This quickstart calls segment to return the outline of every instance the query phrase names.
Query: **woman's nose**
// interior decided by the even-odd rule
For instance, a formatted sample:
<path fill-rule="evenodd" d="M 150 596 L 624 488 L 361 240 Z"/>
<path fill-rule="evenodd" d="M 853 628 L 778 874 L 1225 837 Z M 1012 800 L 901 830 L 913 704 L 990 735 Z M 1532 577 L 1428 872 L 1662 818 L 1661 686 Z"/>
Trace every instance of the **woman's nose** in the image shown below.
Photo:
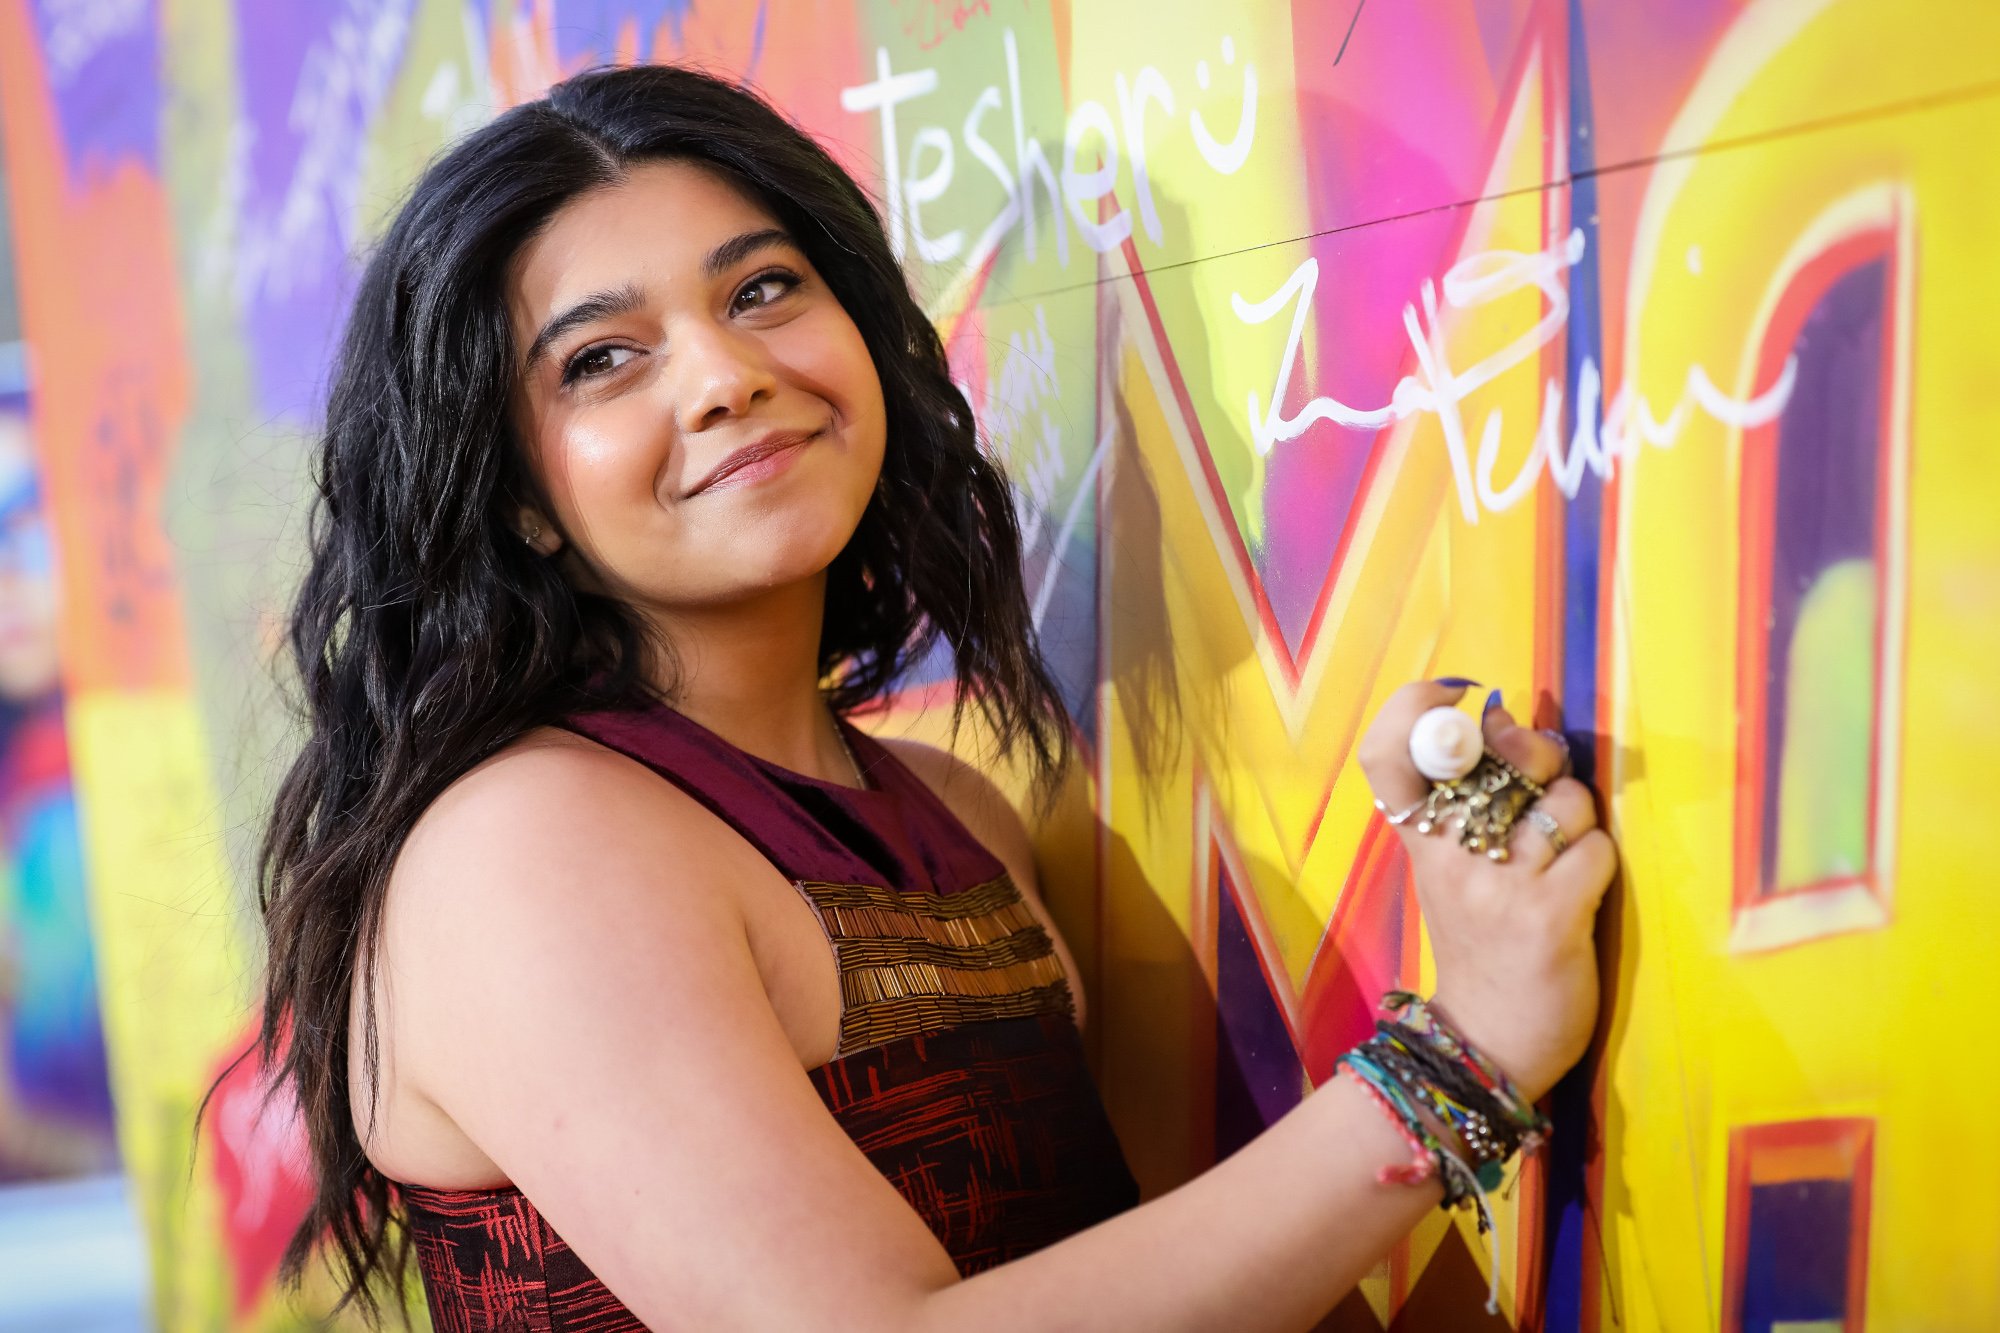
<path fill-rule="evenodd" d="M 679 373 L 670 377 L 674 383 L 681 428 L 689 432 L 704 430 L 734 416 L 744 415 L 775 391 L 776 381 L 771 362 L 756 337 L 724 324 L 696 323 L 680 332 L 669 355 Z"/>

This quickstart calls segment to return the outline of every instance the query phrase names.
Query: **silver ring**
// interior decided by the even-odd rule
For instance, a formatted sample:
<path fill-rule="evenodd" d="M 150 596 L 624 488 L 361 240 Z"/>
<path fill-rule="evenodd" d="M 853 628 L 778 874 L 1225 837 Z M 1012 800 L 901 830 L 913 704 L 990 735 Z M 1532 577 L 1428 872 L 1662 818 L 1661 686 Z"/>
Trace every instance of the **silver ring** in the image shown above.
<path fill-rule="evenodd" d="M 1393 827 L 1399 827 L 1407 822 L 1428 804 L 1428 796 L 1414 803 L 1400 812 L 1392 812 L 1386 804 L 1377 797 L 1374 801 L 1374 808 L 1384 815 L 1386 823 Z"/>
<path fill-rule="evenodd" d="M 1557 856 L 1561 855 L 1570 843 L 1555 817 L 1537 807 L 1530 807 L 1520 816 L 1523 821 L 1541 833 L 1548 840 Z"/>

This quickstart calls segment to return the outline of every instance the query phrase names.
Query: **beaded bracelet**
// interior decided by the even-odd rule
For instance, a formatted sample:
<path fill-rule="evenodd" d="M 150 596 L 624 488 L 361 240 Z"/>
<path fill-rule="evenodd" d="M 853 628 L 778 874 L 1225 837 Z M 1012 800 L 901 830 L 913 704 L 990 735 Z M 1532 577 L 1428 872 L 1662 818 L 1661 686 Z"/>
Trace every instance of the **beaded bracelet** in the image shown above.
<path fill-rule="evenodd" d="M 1487 1108 L 1428 1077 L 1428 1071 L 1388 1033 L 1369 1044 L 1374 1061 L 1410 1089 L 1416 1099 L 1450 1129 L 1464 1149 L 1464 1153 L 1482 1187 L 1490 1191 L 1500 1186 L 1504 1164 L 1518 1149 L 1521 1137 L 1508 1123 L 1495 1124 Z"/>
<path fill-rule="evenodd" d="M 1467 1070 L 1500 1107 L 1507 1118 L 1522 1131 L 1522 1150 L 1534 1152 L 1550 1132 L 1550 1122 L 1542 1116 L 1509 1077 L 1451 1027 L 1423 999 L 1409 992 L 1396 990 L 1385 993 L 1381 1005 L 1386 1011 L 1400 1015 L 1399 1027 L 1428 1044 L 1437 1053 Z"/>
<path fill-rule="evenodd" d="M 1413 1183 L 1437 1177 L 1444 1188 L 1443 1208 L 1452 1209 L 1471 1202 L 1491 1251 L 1488 1312 L 1498 1312 L 1499 1253 L 1488 1193 L 1500 1186 L 1505 1163 L 1518 1151 L 1532 1153 L 1545 1142 L 1551 1125 L 1507 1076 L 1414 994 L 1393 990 L 1383 997 L 1382 1008 L 1401 1017 L 1377 1022 L 1377 1034 L 1337 1059 L 1335 1069 L 1347 1068 L 1395 1126 L 1413 1154 L 1409 1166 L 1382 1167 L 1377 1178 L 1384 1182 Z M 1456 1146 L 1443 1142 L 1431 1127 L 1435 1121 L 1456 1138 Z"/>

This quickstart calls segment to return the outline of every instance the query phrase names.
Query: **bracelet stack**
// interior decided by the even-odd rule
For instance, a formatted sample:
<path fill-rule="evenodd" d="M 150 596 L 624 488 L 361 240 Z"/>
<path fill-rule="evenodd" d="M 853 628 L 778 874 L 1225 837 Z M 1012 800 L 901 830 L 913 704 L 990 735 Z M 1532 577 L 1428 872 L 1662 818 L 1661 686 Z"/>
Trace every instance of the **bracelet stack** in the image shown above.
<path fill-rule="evenodd" d="M 1346 1068 L 1392 1120 L 1413 1154 L 1408 1166 L 1383 1168 L 1378 1177 L 1385 1183 L 1439 1179 L 1444 1187 L 1444 1209 L 1474 1205 L 1481 1234 L 1491 1234 L 1494 1221 L 1485 1195 L 1500 1185 L 1506 1162 L 1518 1152 L 1535 1152 L 1547 1138 L 1551 1125 L 1499 1068 L 1456 1033 L 1419 996 L 1394 990 L 1383 997 L 1382 1008 L 1397 1017 L 1378 1022 L 1376 1035 L 1339 1058 L 1335 1069 Z M 1497 1311 L 1498 1258 L 1496 1238 L 1494 1248 L 1488 1311 Z M 1436 1127 L 1442 1127 L 1455 1143 L 1440 1137 Z"/>

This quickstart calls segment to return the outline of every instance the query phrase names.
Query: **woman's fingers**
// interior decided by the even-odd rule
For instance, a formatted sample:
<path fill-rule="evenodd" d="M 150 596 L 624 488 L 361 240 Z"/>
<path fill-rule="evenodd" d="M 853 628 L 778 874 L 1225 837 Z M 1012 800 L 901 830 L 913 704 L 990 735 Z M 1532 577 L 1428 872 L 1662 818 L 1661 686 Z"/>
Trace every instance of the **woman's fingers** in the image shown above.
<path fill-rule="evenodd" d="M 1600 828 L 1590 828 L 1543 871 L 1545 885 L 1557 893 L 1568 892 L 1574 895 L 1581 909 L 1594 913 L 1617 870 L 1618 854 L 1614 840 Z"/>
<path fill-rule="evenodd" d="M 1357 757 L 1374 793 L 1393 813 L 1402 811 L 1426 798 L 1432 784 L 1416 769 L 1409 747 L 1410 734 L 1419 716 L 1433 708 L 1457 703 L 1467 687 L 1423 681 L 1404 686 L 1390 696 L 1361 740 Z"/>
<path fill-rule="evenodd" d="M 1564 773 L 1568 757 L 1565 746 L 1549 733 L 1519 726 L 1505 707 L 1495 706 L 1486 711 L 1482 723 L 1487 746 L 1536 783 L 1547 785 Z"/>
<path fill-rule="evenodd" d="M 1560 735 L 1519 726 L 1503 706 L 1488 707 L 1481 722 L 1485 744 L 1531 780 L 1549 789 L 1533 806 L 1555 824 L 1553 833 L 1535 826 L 1543 820 L 1522 818 L 1510 834 L 1516 858 L 1527 869 L 1576 880 L 1578 890 L 1598 897 L 1615 869 L 1616 847 L 1598 829 L 1594 798 L 1586 786 L 1566 776 L 1569 756 Z M 1372 790 L 1392 815 L 1399 815 L 1423 803 L 1433 784 L 1417 770 L 1408 746 L 1417 719 L 1432 708 L 1457 704 L 1467 687 L 1424 680 L 1403 687 L 1390 696 L 1361 740 L 1358 757 Z M 1404 835 L 1416 837 L 1414 823 L 1399 828 Z"/>
<path fill-rule="evenodd" d="M 1568 749 L 1558 736 L 1520 726 L 1503 707 L 1494 706 L 1479 720 L 1479 739 L 1534 789 L 1525 793 L 1488 766 L 1470 784 L 1454 789 L 1449 811 L 1431 838 L 1420 835 L 1415 819 L 1399 826 L 1436 964 L 1436 992 L 1478 1045 L 1527 1086 L 1543 1090 L 1574 1061 L 1588 1040 L 1597 1000 L 1596 956 L 1589 945 L 1597 908 L 1618 866 L 1615 844 L 1597 825 L 1596 797 L 1568 774 Z M 1412 729 L 1428 709 L 1462 703 L 1464 686 L 1427 682 L 1404 687 L 1389 698 L 1360 742 L 1358 756 L 1371 787 L 1393 817 L 1421 808 L 1432 787 L 1409 754 Z M 1535 798 L 1507 834 L 1512 856 L 1500 863 L 1466 845 L 1468 833 L 1479 833 L 1529 795 Z M 1455 747 L 1439 743 L 1441 757 Z"/>

